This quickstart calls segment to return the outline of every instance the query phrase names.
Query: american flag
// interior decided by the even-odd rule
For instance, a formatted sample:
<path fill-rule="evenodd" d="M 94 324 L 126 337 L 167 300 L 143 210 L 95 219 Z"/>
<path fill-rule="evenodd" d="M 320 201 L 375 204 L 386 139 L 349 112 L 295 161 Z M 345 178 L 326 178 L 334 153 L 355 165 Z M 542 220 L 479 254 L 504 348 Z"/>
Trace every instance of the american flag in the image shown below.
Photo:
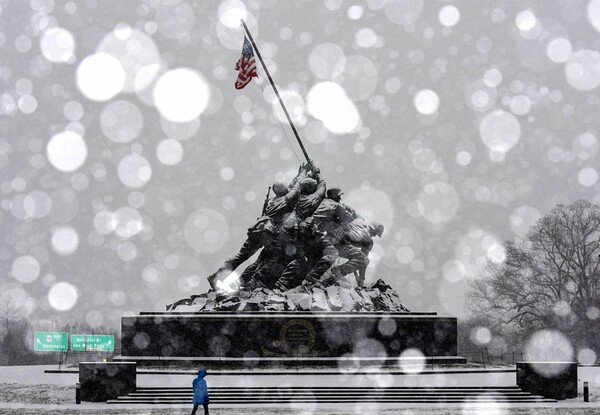
<path fill-rule="evenodd" d="M 253 78 L 258 76 L 256 70 L 256 63 L 252 47 L 250 43 L 246 37 L 244 37 L 244 42 L 242 51 L 242 55 L 236 64 L 235 69 L 239 72 L 237 79 L 235 83 L 235 88 L 240 89 L 244 88 Z"/>

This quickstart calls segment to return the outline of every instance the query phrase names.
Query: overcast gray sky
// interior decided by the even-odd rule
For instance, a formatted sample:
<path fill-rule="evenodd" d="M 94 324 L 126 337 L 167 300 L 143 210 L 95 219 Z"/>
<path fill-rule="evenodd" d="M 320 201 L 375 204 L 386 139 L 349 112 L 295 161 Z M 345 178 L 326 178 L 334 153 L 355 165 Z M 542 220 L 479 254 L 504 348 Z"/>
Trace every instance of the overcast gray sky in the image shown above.
<path fill-rule="evenodd" d="M 0 0 L 0 292 L 14 298 L 35 319 L 84 320 L 91 324 L 118 326 L 121 315 L 163 309 L 165 304 L 209 289 L 205 278 L 243 243 L 246 231 L 260 213 L 267 187 L 275 180 L 292 178 L 303 157 L 263 75 L 239 92 L 233 87 L 243 39 L 239 19 L 246 19 L 309 152 L 329 185 L 343 188 L 344 200 L 368 219 L 382 221 L 387 230 L 373 248 L 367 282 L 382 278 L 396 289 L 408 308 L 463 316 L 466 279 L 488 262 L 503 261 L 502 241 L 520 236 L 553 206 L 582 198 L 599 203 L 598 158 L 598 124 L 600 72 L 600 1 L 426 1 L 422 0 L 316 1 L 102 1 Z"/>

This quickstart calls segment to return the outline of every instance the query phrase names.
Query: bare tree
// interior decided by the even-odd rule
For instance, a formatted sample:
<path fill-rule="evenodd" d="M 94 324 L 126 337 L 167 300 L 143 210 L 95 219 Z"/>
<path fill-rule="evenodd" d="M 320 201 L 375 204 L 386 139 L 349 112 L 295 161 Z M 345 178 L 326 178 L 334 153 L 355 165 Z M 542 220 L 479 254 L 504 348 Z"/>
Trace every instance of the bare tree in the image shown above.
<path fill-rule="evenodd" d="M 7 296 L 3 296 L 0 300 L 0 335 L 4 335 L 11 330 L 11 329 L 22 316 L 19 309 L 15 305 L 11 298 Z"/>
<path fill-rule="evenodd" d="M 0 363 L 4 365 L 15 365 L 31 363 L 33 356 L 31 352 L 26 346 L 26 337 L 29 330 L 29 324 L 25 319 L 19 307 L 16 306 L 14 302 L 10 297 L 5 296 L 0 299 Z"/>
<path fill-rule="evenodd" d="M 600 275 L 599 271 L 600 237 L 600 206 L 580 200 L 568 206 L 559 205 L 535 224 L 522 240 L 505 242 L 506 260 L 500 264 L 489 264 L 482 274 L 470 281 L 472 289 L 468 298 L 468 304 L 473 314 L 486 316 L 497 321 L 506 328 L 515 329 L 524 334 L 540 328 L 559 328 L 580 345 L 595 346 L 600 344 Z"/>

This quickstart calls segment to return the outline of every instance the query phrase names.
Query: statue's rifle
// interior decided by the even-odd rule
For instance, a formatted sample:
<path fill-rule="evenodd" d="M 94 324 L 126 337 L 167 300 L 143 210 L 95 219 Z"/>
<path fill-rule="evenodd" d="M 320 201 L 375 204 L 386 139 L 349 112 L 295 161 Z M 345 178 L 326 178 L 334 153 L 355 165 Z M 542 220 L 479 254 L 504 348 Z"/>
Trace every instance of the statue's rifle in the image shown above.
<path fill-rule="evenodd" d="M 261 217 L 265 215 L 265 213 L 268 203 L 270 195 L 271 187 L 270 185 L 269 187 L 263 204 L 261 215 Z"/>

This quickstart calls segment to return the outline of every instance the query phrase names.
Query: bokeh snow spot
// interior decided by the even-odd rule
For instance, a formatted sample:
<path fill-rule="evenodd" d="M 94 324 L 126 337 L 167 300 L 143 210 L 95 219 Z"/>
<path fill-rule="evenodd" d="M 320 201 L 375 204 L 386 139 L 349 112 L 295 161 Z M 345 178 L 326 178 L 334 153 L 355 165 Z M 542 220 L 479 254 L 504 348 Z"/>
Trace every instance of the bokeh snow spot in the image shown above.
<path fill-rule="evenodd" d="M 597 362 L 597 356 L 596 352 L 592 349 L 588 348 L 584 348 L 580 350 L 579 349 L 577 356 L 577 360 L 579 364 L 584 365 L 595 365 Z"/>
<path fill-rule="evenodd" d="M 23 206 L 25 213 L 25 218 L 31 218 L 40 219 L 47 216 L 50 212 L 52 207 L 52 202 L 51 198 L 47 193 L 43 191 L 35 190 L 25 196 L 23 200 Z"/>
<path fill-rule="evenodd" d="M 555 314 L 560 317 L 565 317 L 569 315 L 572 311 L 571 307 L 570 307 L 569 303 L 563 300 L 558 300 L 554 305 L 552 309 Z"/>
<path fill-rule="evenodd" d="M 496 68 L 492 68 L 488 70 L 487 70 L 484 75 L 483 80 L 486 86 L 493 88 L 499 86 L 502 81 L 503 77 L 501 71 Z"/>
<path fill-rule="evenodd" d="M 58 27 L 52 27 L 44 32 L 40 40 L 40 48 L 44 57 L 52 62 L 59 63 L 72 62 L 74 59 L 75 41 L 73 35 L 65 29 Z"/>
<path fill-rule="evenodd" d="M 456 156 L 456 160 L 457 164 L 464 167 L 470 164 L 472 159 L 472 155 L 467 151 L 460 151 Z"/>
<path fill-rule="evenodd" d="M 161 115 L 168 120 L 176 122 L 188 122 L 193 120 L 203 113 L 208 104 L 210 96 L 210 87 L 200 73 L 194 70 L 185 68 L 181 68 L 169 71 L 162 75 L 155 84 L 153 93 L 154 103 Z"/>
<path fill-rule="evenodd" d="M 119 60 L 109 54 L 103 53 L 96 53 L 85 58 L 80 64 L 77 69 L 76 76 L 76 83 L 83 95 L 92 100 L 99 101 L 107 101 L 123 91 L 126 79 L 125 71 Z"/>
<path fill-rule="evenodd" d="M 541 218 L 541 214 L 539 210 L 531 206 L 524 205 L 517 208 L 511 213 L 510 218 L 510 226 L 512 231 L 517 235 L 525 235 L 529 230 L 533 226 L 537 220 Z"/>
<path fill-rule="evenodd" d="M 221 2 L 219 6 L 218 13 L 219 19 L 221 23 L 230 28 L 238 28 L 240 24 L 240 19 L 246 19 L 248 12 L 246 6 L 241 1 L 237 0 L 226 0 Z"/>
<path fill-rule="evenodd" d="M 225 244 L 229 237 L 229 227 L 226 220 L 222 214 L 216 211 L 209 209 L 201 208 L 188 217 L 185 223 L 184 234 L 185 240 L 190 247 L 199 253 L 209 254 L 219 251 Z"/>
<path fill-rule="evenodd" d="M 56 253 L 60 255 L 65 256 L 72 254 L 77 248 L 79 244 L 79 237 L 77 231 L 73 227 L 69 226 L 62 226 L 56 228 L 52 231 L 52 235 L 51 240 L 52 247 Z"/>
<path fill-rule="evenodd" d="M 531 30 L 535 27 L 537 23 L 537 19 L 535 15 L 529 10 L 524 10 L 517 14 L 515 19 L 515 23 L 519 30 L 526 32 Z"/>
<path fill-rule="evenodd" d="M 596 155 L 598 151 L 599 147 L 598 140 L 594 134 L 590 132 L 586 132 L 577 136 L 573 141 L 572 146 L 572 150 L 579 160 L 586 160 L 590 159 Z"/>
<path fill-rule="evenodd" d="M 158 49 L 152 38 L 145 33 L 137 29 L 132 28 L 125 24 L 119 23 L 113 31 L 105 36 L 98 47 L 97 52 L 105 53 L 113 57 L 119 61 L 122 66 L 124 73 L 124 81 L 123 92 L 138 92 L 142 91 L 150 85 L 155 79 L 161 69 L 160 54 Z"/>
<path fill-rule="evenodd" d="M 137 248 L 135 244 L 130 241 L 126 241 L 119 244 L 117 248 L 117 255 L 121 260 L 126 262 L 134 260 L 137 256 Z"/>
<path fill-rule="evenodd" d="M 122 183 L 127 186 L 133 188 L 138 188 L 144 186 L 150 179 L 152 175 L 152 169 L 150 164 L 146 158 L 138 154 L 132 154 L 124 157 L 120 162 L 118 166 L 118 176 Z"/>
<path fill-rule="evenodd" d="M 578 90 L 585 91 L 589 91 L 594 89 L 600 85 L 600 53 L 594 50 L 584 49 L 576 52 L 571 55 L 565 65 L 565 73 L 566 79 L 569 85 Z"/>
<path fill-rule="evenodd" d="M 37 259 L 32 256 L 28 255 L 24 255 L 18 257 L 13 261 L 11 269 L 12 275 L 15 279 L 21 283 L 26 284 L 30 283 L 36 280 L 39 276 L 41 267 Z"/>
<path fill-rule="evenodd" d="M 110 224 L 114 219 L 114 229 L 115 233 L 123 238 L 128 238 L 138 234 L 143 230 L 143 221 L 141 215 L 136 209 L 127 206 L 118 209 L 113 215 Z"/>
<path fill-rule="evenodd" d="M 389 0 L 384 2 L 384 14 L 394 23 L 403 26 L 413 24 L 419 19 L 423 11 L 424 5 L 424 0 Z"/>
<path fill-rule="evenodd" d="M 410 348 L 403 350 L 399 357 L 399 362 L 402 372 L 407 373 L 421 373 L 425 369 L 426 363 L 426 359 L 423 353 L 419 349 L 413 348 Z"/>
<path fill-rule="evenodd" d="M 59 311 L 67 311 L 73 308 L 76 303 L 78 299 L 78 292 L 76 288 L 71 283 L 65 282 L 58 282 L 51 287 L 48 293 L 48 301 L 51 307 Z"/>
<path fill-rule="evenodd" d="M 220 171 L 220 177 L 225 181 L 231 181 L 235 176 L 235 171 L 232 167 L 228 166 L 224 166 Z"/>
<path fill-rule="evenodd" d="M 505 257 L 505 251 L 497 237 L 490 233 L 476 226 L 472 226 L 464 236 L 459 241 L 456 245 L 454 252 L 456 259 L 464 266 L 466 275 L 475 275 L 492 260 L 499 262 L 503 261 Z"/>
<path fill-rule="evenodd" d="M 190 121 L 186 122 L 174 122 L 161 117 L 160 124 L 163 131 L 168 137 L 179 140 L 185 140 L 190 138 L 194 136 L 198 131 L 201 123 L 200 118 L 196 118 Z"/>
<path fill-rule="evenodd" d="M 479 346 L 485 346 L 489 344 L 492 339 L 492 335 L 489 329 L 485 327 L 478 326 L 471 329 L 470 338 L 472 342 Z"/>
<path fill-rule="evenodd" d="M 156 149 L 156 155 L 159 161 L 164 164 L 172 166 L 178 164 L 182 159 L 184 154 L 183 147 L 179 141 L 172 139 L 166 139 L 160 141 Z"/>
<path fill-rule="evenodd" d="M 72 172 L 82 166 L 86 159 L 88 154 L 86 144 L 82 137 L 74 132 L 70 131 L 64 131 L 53 136 L 50 140 L 46 149 L 48 159 L 52 166 L 61 171 L 68 172 Z"/>
<path fill-rule="evenodd" d="M 570 58 L 572 51 L 572 45 L 568 39 L 559 37 L 553 39 L 547 44 L 546 49 L 547 54 L 550 59 L 554 62 L 558 63 L 562 63 L 566 62 Z"/>
<path fill-rule="evenodd" d="M 571 362 L 574 357 L 574 351 L 570 341 L 561 331 L 545 329 L 535 332 L 528 340 L 525 349 L 524 360 L 532 362 Z M 531 364 L 535 371 L 544 376 L 549 377 L 562 373 L 567 369 L 569 363 L 557 364 L 553 365 L 539 365 Z"/>
<path fill-rule="evenodd" d="M 517 115 L 525 115 L 530 111 L 532 104 L 530 98 L 526 95 L 520 94 L 513 97 L 510 101 L 510 108 L 513 113 Z"/>
<path fill-rule="evenodd" d="M 580 184 L 586 187 L 590 187 L 595 185 L 598 181 L 598 173 L 596 169 L 592 167 L 585 167 L 579 171 L 578 176 L 578 180 Z"/>
<path fill-rule="evenodd" d="M 196 14 L 193 7 L 187 2 L 183 1 L 162 1 L 157 9 L 155 16 L 155 21 L 158 26 L 159 32 L 164 36 L 170 39 L 178 40 L 189 36 L 196 23 Z"/>
<path fill-rule="evenodd" d="M 417 198 L 417 207 L 420 214 L 428 221 L 433 224 L 442 224 L 451 221 L 458 211 L 460 200 L 456 190 L 448 183 L 438 181 L 426 184 L 420 192 Z"/>
<path fill-rule="evenodd" d="M 353 102 L 349 99 L 344 90 L 339 84 L 332 82 L 322 82 L 313 86 L 310 90 L 307 97 L 307 109 L 314 117 L 322 121 L 325 127 L 334 134 L 347 134 L 358 130 L 361 125 L 361 119 L 357 109 Z"/>
<path fill-rule="evenodd" d="M 480 415 L 509 415 L 509 410 L 505 406 L 501 406 L 501 403 L 496 401 L 497 397 L 494 395 L 483 393 L 468 399 L 462 404 L 462 415 L 471 415 L 475 414 Z"/>
<path fill-rule="evenodd" d="M 339 83 L 351 101 L 359 101 L 368 99 L 372 97 L 378 83 L 378 72 L 375 64 L 369 59 L 363 56 L 357 55 L 346 57 L 345 61 L 338 63 L 344 65 L 343 70 L 334 70 L 335 74 L 333 80 Z"/>
<path fill-rule="evenodd" d="M 506 153 L 517 144 L 521 135 L 521 127 L 519 122 L 515 116 L 508 112 L 498 109 L 487 114 L 480 123 L 479 128 L 480 135 L 483 142 L 490 150 Z"/>
<path fill-rule="evenodd" d="M 460 20 L 460 12 L 455 6 L 451 5 L 446 5 L 441 8 L 438 14 L 438 19 L 442 25 L 448 27 L 452 27 L 456 25 Z"/>
<path fill-rule="evenodd" d="M 442 274 L 445 279 L 450 282 L 458 282 L 464 279 L 467 275 L 466 269 L 464 265 L 461 261 L 454 259 L 445 262 L 442 267 Z"/>
<path fill-rule="evenodd" d="M 361 188 L 348 191 L 342 198 L 342 202 L 354 208 L 358 214 L 362 216 L 367 222 L 371 222 L 376 221 L 382 223 L 386 228 L 390 228 L 394 221 L 394 208 L 391 200 L 388 194 L 381 190 L 370 188 Z"/>
<path fill-rule="evenodd" d="M 63 113 L 66 119 L 74 122 L 79 121 L 84 114 L 84 109 L 82 105 L 77 101 L 69 101 L 64 105 L 63 109 Z"/>
<path fill-rule="evenodd" d="M 438 109 L 440 101 L 438 95 L 433 91 L 429 89 L 425 89 L 420 91 L 415 95 L 414 99 L 414 103 L 415 107 L 420 113 L 428 115 L 435 113 Z"/>
<path fill-rule="evenodd" d="M 587 17 L 591 24 L 596 30 L 600 32 L 600 0 L 590 0 L 587 6 Z"/>
<path fill-rule="evenodd" d="M 137 138 L 141 131 L 144 123 L 143 115 L 136 105 L 126 100 L 119 100 L 110 103 L 103 108 L 100 117 L 100 125 L 103 132 L 111 141 L 118 143 L 127 143 Z"/>

